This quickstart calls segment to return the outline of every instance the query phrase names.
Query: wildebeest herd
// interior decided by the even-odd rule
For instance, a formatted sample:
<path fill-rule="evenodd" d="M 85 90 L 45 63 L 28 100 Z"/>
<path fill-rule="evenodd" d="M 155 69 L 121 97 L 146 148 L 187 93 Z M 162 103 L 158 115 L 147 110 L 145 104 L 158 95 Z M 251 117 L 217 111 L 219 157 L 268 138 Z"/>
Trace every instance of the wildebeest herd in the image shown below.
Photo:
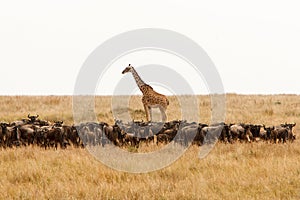
<path fill-rule="evenodd" d="M 263 141 L 270 143 L 280 143 L 293 142 L 296 138 L 293 128 L 297 124 L 293 123 L 286 123 L 275 126 L 271 126 L 248 124 L 229 124 L 221 123 L 209 125 L 200 123 L 177 120 L 163 123 L 163 122 L 150 123 L 137 121 L 128 122 L 124 123 L 116 120 L 114 125 L 110 125 L 104 122 L 92 122 L 82 123 L 78 125 L 64 125 L 62 121 L 55 121 L 51 123 L 48 121 L 39 119 L 39 115 L 32 115 L 28 114 L 28 118 L 8 123 L 4 122 L 0 123 L 0 147 L 3 148 L 26 146 L 38 146 L 46 149 L 53 148 L 57 149 L 57 147 L 66 148 L 69 146 L 77 147 L 94 146 L 103 146 L 113 144 L 122 147 L 132 146 L 138 148 L 141 143 L 150 144 L 166 144 L 173 141 L 182 145 L 186 145 L 193 144 L 201 146 L 206 142 L 214 142 L 218 140 L 225 143 L 230 143 L 243 142 L 247 143 Z"/>

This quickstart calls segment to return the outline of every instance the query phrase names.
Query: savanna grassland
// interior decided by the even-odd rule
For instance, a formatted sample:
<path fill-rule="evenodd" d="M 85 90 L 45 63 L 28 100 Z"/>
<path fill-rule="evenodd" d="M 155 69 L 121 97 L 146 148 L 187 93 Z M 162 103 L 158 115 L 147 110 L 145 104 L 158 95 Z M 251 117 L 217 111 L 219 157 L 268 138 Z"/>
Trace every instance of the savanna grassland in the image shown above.
<path fill-rule="evenodd" d="M 197 157 L 201 147 L 193 146 L 179 159 L 171 165 L 161 170 L 144 174 L 131 174 L 110 169 L 98 161 L 84 149 L 70 147 L 65 150 L 46 150 L 36 147 L 26 147 L 0 150 L 0 199 L 300 199 L 300 130 L 300 96 L 294 95 L 275 95 L 271 96 L 257 95 L 243 95 L 229 94 L 226 98 L 226 123 L 240 122 L 257 124 L 276 125 L 287 122 L 297 122 L 294 132 L 298 135 L 294 143 L 278 144 L 273 144 L 261 142 L 228 144 L 218 143 L 204 160 Z M 72 96 L 44 96 L 40 97 L 32 96 L 2 96 L 0 100 L 0 121 L 8 122 L 26 117 L 28 113 L 39 114 L 41 119 L 45 119 L 50 121 L 61 120 L 70 125 L 73 123 L 72 106 Z M 113 117 L 111 109 L 111 97 L 95 97 L 95 110 L 98 120 L 113 124 Z M 200 120 L 204 123 L 209 123 L 211 115 L 210 100 L 209 96 L 199 96 Z M 139 96 L 135 96 L 130 99 L 130 113 L 133 119 L 137 120 L 146 119 Z M 179 102 L 176 97 L 169 97 L 170 105 L 167 110 L 168 120 L 181 119 Z"/>

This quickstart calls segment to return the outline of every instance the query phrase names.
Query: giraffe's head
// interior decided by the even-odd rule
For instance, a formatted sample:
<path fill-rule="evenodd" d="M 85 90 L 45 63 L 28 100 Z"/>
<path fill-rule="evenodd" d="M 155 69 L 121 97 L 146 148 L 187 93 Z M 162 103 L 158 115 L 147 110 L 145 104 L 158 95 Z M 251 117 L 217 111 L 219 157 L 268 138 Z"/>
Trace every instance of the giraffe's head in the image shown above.
<path fill-rule="evenodd" d="M 129 64 L 122 72 L 122 74 L 124 74 L 128 72 L 130 72 L 133 67 Z"/>

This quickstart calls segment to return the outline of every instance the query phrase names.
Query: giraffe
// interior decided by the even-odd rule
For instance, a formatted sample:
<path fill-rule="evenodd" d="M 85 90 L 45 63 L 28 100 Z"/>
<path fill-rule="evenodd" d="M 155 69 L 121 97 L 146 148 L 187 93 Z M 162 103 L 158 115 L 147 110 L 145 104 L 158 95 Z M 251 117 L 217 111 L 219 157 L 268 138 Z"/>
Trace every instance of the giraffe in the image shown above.
<path fill-rule="evenodd" d="M 162 116 L 162 120 L 164 123 L 167 119 L 166 112 L 165 114 L 168 104 L 169 106 L 169 102 L 166 96 L 156 92 L 152 87 L 144 82 L 140 77 L 134 68 L 134 67 L 129 64 L 122 72 L 122 75 L 126 73 L 131 72 L 135 80 L 137 85 L 142 93 L 143 94 L 142 101 L 146 114 L 147 121 L 152 121 L 152 114 L 151 109 L 154 108 L 159 108 L 160 111 Z"/>

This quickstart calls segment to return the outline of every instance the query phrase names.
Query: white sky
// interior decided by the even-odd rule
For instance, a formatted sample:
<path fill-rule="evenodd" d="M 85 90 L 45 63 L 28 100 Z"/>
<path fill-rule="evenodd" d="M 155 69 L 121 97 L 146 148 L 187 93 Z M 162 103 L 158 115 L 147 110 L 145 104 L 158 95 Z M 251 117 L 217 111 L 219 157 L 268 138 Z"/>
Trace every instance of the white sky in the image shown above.
<path fill-rule="evenodd" d="M 247 94 L 264 94 L 293 93 L 300 94 L 300 7 L 298 1 L 254 0 L 250 1 L 234 0 L 218 1 L 214 0 L 206 1 L 160 0 L 144 1 L 140 0 L 108 1 L 50 0 L 46 1 L 38 0 L 13 0 L 9 1 L 0 1 L 0 65 L 1 69 L 0 88 L 0 95 L 54 95 L 73 94 L 75 81 L 81 66 L 90 53 L 104 41 L 120 33 L 134 29 L 143 28 L 160 28 L 169 29 L 183 34 L 195 41 L 207 52 L 219 71 L 226 92 L 231 92 Z M 121 72 L 128 64 L 125 58 L 123 64 L 120 59 L 120 69 L 114 69 L 113 73 L 120 74 L 100 83 L 108 87 L 97 91 L 100 94 L 113 94 L 113 83 L 117 83 L 122 77 Z M 142 57 L 130 58 L 130 63 L 138 66 Z M 191 83 L 195 93 L 201 93 L 202 89 L 199 85 Z"/>

